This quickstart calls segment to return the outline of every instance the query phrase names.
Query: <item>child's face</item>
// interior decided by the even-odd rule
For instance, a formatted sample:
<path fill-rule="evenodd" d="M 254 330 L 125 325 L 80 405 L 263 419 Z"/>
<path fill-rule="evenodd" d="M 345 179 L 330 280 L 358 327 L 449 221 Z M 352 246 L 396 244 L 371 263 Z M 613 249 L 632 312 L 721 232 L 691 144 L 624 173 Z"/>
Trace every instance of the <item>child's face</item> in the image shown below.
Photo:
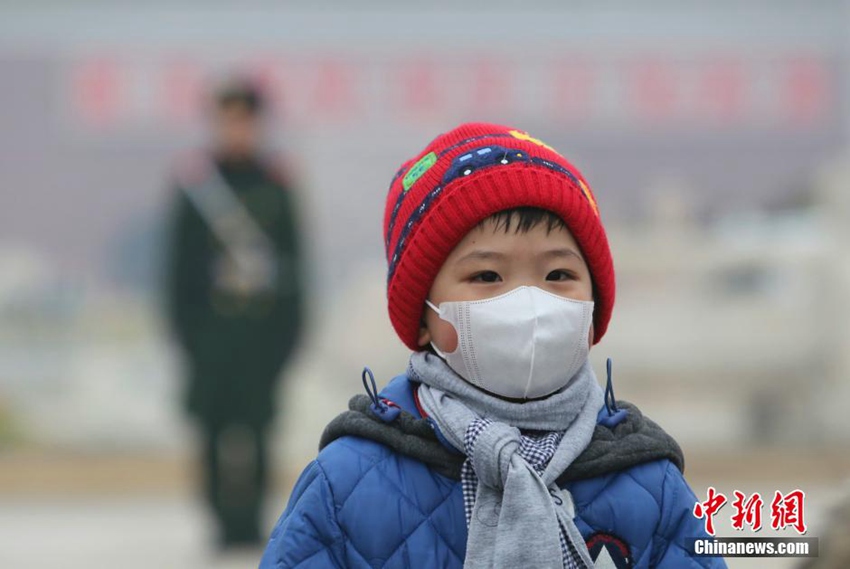
<path fill-rule="evenodd" d="M 547 232 L 546 223 L 539 223 L 525 232 L 506 231 L 491 218 L 468 233 L 450 254 L 438 273 L 427 297 L 436 306 L 445 301 L 480 300 L 500 295 L 523 285 L 536 286 L 548 292 L 576 300 L 587 301 L 593 300 L 592 285 L 589 270 L 572 235 L 566 228 L 557 227 Z M 425 348 L 432 340 L 442 352 L 453 352 L 457 346 L 457 334 L 452 325 L 445 321 L 433 310 L 427 307 L 424 311 L 424 325 L 420 329 L 418 345 Z M 592 343 L 593 329 L 591 325 L 588 343 Z"/>

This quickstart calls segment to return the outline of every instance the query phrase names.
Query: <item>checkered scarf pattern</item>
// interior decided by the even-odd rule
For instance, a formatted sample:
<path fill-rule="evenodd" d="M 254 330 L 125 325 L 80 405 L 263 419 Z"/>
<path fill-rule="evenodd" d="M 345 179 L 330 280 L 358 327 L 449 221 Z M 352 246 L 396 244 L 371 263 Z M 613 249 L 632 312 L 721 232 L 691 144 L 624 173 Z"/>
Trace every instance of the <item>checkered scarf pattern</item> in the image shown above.
<path fill-rule="evenodd" d="M 564 435 L 562 431 L 547 432 L 529 431 L 521 434 L 520 446 L 518 453 L 539 475 L 543 473 L 553 456 Z M 467 458 L 462 465 L 461 474 L 461 480 L 465 515 L 468 528 L 473 513 L 478 483 L 478 479 L 474 471 L 471 459 Z M 473 455 L 475 443 L 479 435 L 493 422 L 489 419 L 479 417 L 468 425 L 464 438 L 465 453 L 468 458 Z M 559 527 L 559 539 L 566 569 L 578 569 L 583 566 L 580 557 L 566 538 L 564 527 Z"/>

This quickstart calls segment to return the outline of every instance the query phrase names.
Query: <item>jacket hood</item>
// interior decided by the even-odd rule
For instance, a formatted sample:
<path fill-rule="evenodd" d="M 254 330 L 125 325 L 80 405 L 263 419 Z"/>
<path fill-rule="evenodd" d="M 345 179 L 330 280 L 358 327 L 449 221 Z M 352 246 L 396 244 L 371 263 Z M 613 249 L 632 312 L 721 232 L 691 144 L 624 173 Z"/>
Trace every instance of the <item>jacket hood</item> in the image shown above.
<path fill-rule="evenodd" d="M 466 457 L 446 442 L 432 420 L 423 417 L 416 403 L 415 393 L 418 385 L 402 375 L 394 378 L 380 394 L 356 395 L 349 401 L 349 409 L 338 416 L 327 425 L 320 439 L 320 450 L 335 440 L 345 436 L 354 436 L 378 442 L 401 454 L 422 462 L 448 478 L 459 480 L 461 467 Z M 596 477 L 660 459 L 670 460 L 680 471 L 684 472 L 684 457 L 678 443 L 658 425 L 643 415 L 636 406 L 620 400 L 614 407 L 619 409 L 615 417 L 607 406 L 601 409 L 591 442 L 559 479 L 560 483 Z"/>

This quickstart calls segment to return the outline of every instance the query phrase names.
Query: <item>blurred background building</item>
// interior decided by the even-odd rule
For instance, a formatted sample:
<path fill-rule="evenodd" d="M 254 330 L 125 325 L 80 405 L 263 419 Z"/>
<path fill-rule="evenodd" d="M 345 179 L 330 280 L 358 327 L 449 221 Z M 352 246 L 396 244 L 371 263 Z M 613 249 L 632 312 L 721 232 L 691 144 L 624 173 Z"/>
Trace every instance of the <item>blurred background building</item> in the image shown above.
<path fill-rule="evenodd" d="M 840 480 L 849 477 L 850 414 L 850 198 L 846 181 L 850 176 L 850 12 L 846 1 L 720 0 L 711 3 L 548 1 L 522 3 L 493 0 L 485 8 L 441 0 L 426 3 L 366 2 L 115 2 L 0 2 L 0 544 L 0 567 L 42 567 L 62 558 L 67 566 L 184 567 L 206 567 L 201 516 L 191 498 L 190 429 L 179 414 L 180 362 L 163 325 L 160 271 L 168 172 L 174 155 L 203 141 L 202 98 L 211 81 L 235 70 L 257 77 L 275 96 L 278 146 L 294 159 L 304 188 L 299 195 L 311 269 L 309 334 L 280 394 L 278 492 L 270 512 L 280 513 L 292 479 L 314 454 L 322 427 L 360 390 L 360 369 L 369 364 L 383 383 L 404 369 L 407 354 L 390 327 L 384 301 L 384 263 L 380 229 L 385 191 L 399 164 L 435 135 L 465 120 L 512 123 L 557 148 L 578 165 L 593 185 L 611 240 L 618 277 L 618 298 L 610 331 L 592 355 L 599 364 L 613 357 L 617 396 L 636 402 L 681 442 L 689 462 L 686 473 L 698 495 L 708 486 L 766 493 L 800 487 L 808 492 L 812 530 Z M 51 537 L 53 550 L 39 549 L 48 523 Z M 730 560 L 730 567 L 756 567 L 755 560 Z"/>

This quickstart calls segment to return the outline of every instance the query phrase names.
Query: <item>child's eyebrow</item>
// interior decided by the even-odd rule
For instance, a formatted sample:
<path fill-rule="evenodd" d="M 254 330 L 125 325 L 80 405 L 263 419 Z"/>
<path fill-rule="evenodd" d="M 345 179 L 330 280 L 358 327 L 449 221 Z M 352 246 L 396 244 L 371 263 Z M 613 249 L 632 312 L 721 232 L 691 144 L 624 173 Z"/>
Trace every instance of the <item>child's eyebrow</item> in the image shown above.
<path fill-rule="evenodd" d="M 507 255 L 499 252 L 486 250 L 473 250 L 473 251 L 465 255 L 457 260 L 457 263 L 473 260 L 493 260 L 504 259 Z"/>
<path fill-rule="evenodd" d="M 487 250 L 474 250 L 460 258 L 455 262 L 460 263 L 477 260 L 498 260 L 505 259 L 508 255 L 500 252 Z M 583 261 L 582 256 L 575 250 L 568 248 L 559 248 L 542 252 L 536 256 L 546 259 L 552 258 L 556 259 L 574 257 L 579 260 Z"/>
<path fill-rule="evenodd" d="M 554 249 L 543 252 L 538 256 L 546 258 L 557 258 L 574 257 L 578 259 L 583 261 L 582 257 L 579 253 L 572 249 L 568 248 L 561 248 L 559 249 Z"/>

